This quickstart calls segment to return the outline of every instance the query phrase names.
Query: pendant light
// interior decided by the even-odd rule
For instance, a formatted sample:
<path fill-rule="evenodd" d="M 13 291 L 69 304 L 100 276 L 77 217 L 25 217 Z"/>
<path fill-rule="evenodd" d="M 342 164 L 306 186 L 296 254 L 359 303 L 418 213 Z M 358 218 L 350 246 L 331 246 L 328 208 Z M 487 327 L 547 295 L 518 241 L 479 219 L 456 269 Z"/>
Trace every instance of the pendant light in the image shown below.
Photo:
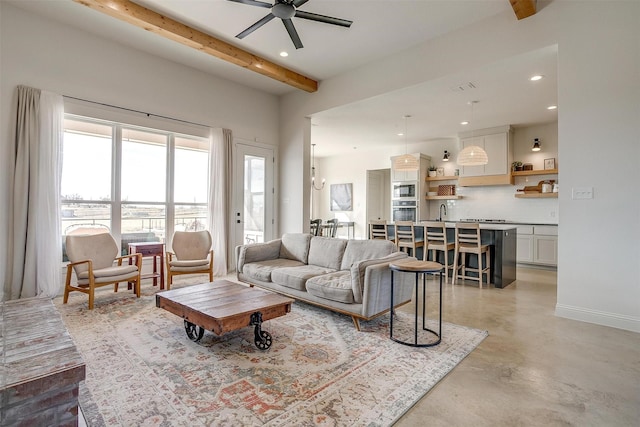
<path fill-rule="evenodd" d="M 444 150 L 444 153 L 442 161 L 447 162 L 448 162 L 450 157 L 450 153 L 446 150 Z"/>
<path fill-rule="evenodd" d="M 400 156 L 395 157 L 394 162 L 394 169 L 400 171 L 415 171 L 419 169 L 419 164 L 417 159 L 413 155 L 408 154 L 407 131 L 407 119 L 411 117 L 410 115 L 403 116 L 404 120 L 405 129 L 404 133 L 405 145 L 405 154 Z"/>
<path fill-rule="evenodd" d="M 540 151 L 541 149 L 541 145 L 538 138 L 535 138 L 534 141 L 534 143 L 531 150 L 535 152 Z"/>
<path fill-rule="evenodd" d="M 466 147 L 459 152 L 457 159 L 457 164 L 463 166 L 475 166 L 484 165 L 488 163 L 488 158 L 487 154 L 483 148 L 479 146 L 475 145 L 471 145 Z M 473 118 L 474 105 L 479 101 L 470 101 L 469 103 L 472 109 L 472 124 L 474 117 Z"/>
<path fill-rule="evenodd" d="M 315 185 L 315 145 L 317 144 L 311 144 L 312 146 L 312 160 L 311 175 L 311 179 L 312 189 L 319 191 L 323 189 L 325 185 L 325 180 L 324 178 L 322 179 L 320 187 L 318 189 Z"/>

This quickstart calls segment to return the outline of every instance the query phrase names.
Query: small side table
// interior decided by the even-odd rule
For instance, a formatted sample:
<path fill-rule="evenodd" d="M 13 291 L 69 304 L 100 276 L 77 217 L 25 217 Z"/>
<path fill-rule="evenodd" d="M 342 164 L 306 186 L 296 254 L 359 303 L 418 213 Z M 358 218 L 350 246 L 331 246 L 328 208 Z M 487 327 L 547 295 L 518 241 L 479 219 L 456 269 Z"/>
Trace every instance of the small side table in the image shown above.
<path fill-rule="evenodd" d="M 391 307 L 394 308 L 393 294 L 394 296 L 394 276 L 396 272 L 411 273 L 415 273 L 415 313 L 414 336 L 414 342 L 403 341 L 393 337 L 393 309 L 391 310 L 390 321 L 390 339 L 396 342 L 406 345 L 416 347 L 428 347 L 437 345 L 441 342 L 442 330 L 442 278 L 443 268 L 442 264 L 430 261 L 411 260 L 394 262 L 389 265 L 391 272 Z M 426 327 L 426 273 L 439 273 L 439 308 L 438 333 Z M 422 299 L 422 329 L 434 335 L 438 340 L 426 343 L 418 343 L 418 309 L 419 303 L 418 299 L 419 291 L 419 274 L 423 274 L 422 287 L 423 298 Z"/>
<path fill-rule="evenodd" d="M 128 244 L 129 254 L 140 253 L 143 257 L 153 257 L 153 273 L 151 274 L 141 276 L 141 279 L 153 278 L 153 286 L 157 286 L 157 279 L 160 278 L 160 290 L 164 290 L 164 243 L 160 242 L 137 242 Z M 158 265 L 156 257 L 159 257 L 159 271 L 157 270 Z"/>

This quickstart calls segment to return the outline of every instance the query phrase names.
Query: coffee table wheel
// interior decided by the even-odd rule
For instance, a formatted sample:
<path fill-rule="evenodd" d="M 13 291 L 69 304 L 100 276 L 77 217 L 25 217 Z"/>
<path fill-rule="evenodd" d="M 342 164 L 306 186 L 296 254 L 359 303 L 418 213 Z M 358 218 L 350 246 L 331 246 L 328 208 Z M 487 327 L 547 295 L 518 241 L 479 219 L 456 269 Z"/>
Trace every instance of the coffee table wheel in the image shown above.
<path fill-rule="evenodd" d="M 204 333 L 205 330 L 199 326 L 196 325 L 186 320 L 184 320 L 185 329 L 186 333 L 190 340 L 197 342 L 203 337 Z"/>
<path fill-rule="evenodd" d="M 261 350 L 266 350 L 271 347 L 272 343 L 272 337 L 268 332 L 264 331 L 260 331 L 259 337 L 256 333 L 255 341 L 254 341 L 257 348 Z"/>

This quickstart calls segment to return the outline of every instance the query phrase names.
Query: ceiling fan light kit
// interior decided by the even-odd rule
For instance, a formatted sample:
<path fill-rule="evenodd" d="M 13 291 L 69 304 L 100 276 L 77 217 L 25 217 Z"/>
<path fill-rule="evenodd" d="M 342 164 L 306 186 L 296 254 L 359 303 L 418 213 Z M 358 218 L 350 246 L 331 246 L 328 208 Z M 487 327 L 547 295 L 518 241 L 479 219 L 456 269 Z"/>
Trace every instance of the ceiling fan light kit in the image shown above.
<path fill-rule="evenodd" d="M 292 18 L 300 18 L 349 28 L 353 21 L 302 11 L 297 9 L 310 0 L 275 0 L 274 4 L 264 2 L 255 0 L 227 0 L 230 1 L 240 3 L 247 5 L 271 9 L 270 13 L 237 35 L 237 38 L 242 39 L 272 20 L 277 17 L 281 19 L 296 49 L 304 48 L 301 40 L 293 23 Z"/>

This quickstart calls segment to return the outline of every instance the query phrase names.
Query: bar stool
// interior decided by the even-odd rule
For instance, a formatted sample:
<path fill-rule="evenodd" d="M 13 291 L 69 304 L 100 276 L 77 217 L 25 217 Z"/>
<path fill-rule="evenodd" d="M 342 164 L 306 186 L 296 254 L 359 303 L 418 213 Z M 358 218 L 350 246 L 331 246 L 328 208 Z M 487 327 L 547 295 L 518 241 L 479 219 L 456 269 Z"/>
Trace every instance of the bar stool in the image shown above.
<path fill-rule="evenodd" d="M 399 250 L 407 253 L 417 258 L 416 253 L 417 249 L 424 246 L 424 240 L 415 236 L 415 226 L 413 222 L 409 221 L 395 221 L 395 230 L 396 244 Z M 412 250 L 411 254 L 408 250 Z"/>
<path fill-rule="evenodd" d="M 448 283 L 448 278 L 449 270 L 453 270 L 453 265 L 449 265 L 449 251 L 455 249 L 455 242 L 447 242 L 446 227 L 444 222 L 434 221 L 424 221 L 419 224 L 424 226 L 425 231 L 424 233 L 426 244 L 424 251 L 424 261 L 428 261 L 428 253 L 431 252 L 432 261 L 439 262 L 438 257 L 439 252 L 443 252 L 445 277 L 445 283 Z"/>
<path fill-rule="evenodd" d="M 475 223 L 457 223 L 455 233 L 455 251 L 453 271 L 453 284 L 455 284 L 457 278 L 479 281 L 479 287 L 482 288 L 483 281 L 482 279 L 483 273 L 487 275 L 487 284 L 489 283 L 490 277 L 491 258 L 489 245 L 482 245 L 481 240 L 479 224 Z M 466 260 L 469 254 L 476 254 L 478 258 L 478 268 L 467 267 Z M 467 275 L 467 270 L 478 273 L 478 277 Z M 482 258 L 482 254 L 485 254 L 485 262 L 483 267 Z M 459 257 L 461 254 L 461 263 L 458 264 Z M 463 274 L 457 274 L 460 269 Z"/>
<path fill-rule="evenodd" d="M 389 228 L 386 220 L 369 220 L 369 239 L 384 239 L 389 240 L 395 243 L 395 238 L 390 235 Z"/>

